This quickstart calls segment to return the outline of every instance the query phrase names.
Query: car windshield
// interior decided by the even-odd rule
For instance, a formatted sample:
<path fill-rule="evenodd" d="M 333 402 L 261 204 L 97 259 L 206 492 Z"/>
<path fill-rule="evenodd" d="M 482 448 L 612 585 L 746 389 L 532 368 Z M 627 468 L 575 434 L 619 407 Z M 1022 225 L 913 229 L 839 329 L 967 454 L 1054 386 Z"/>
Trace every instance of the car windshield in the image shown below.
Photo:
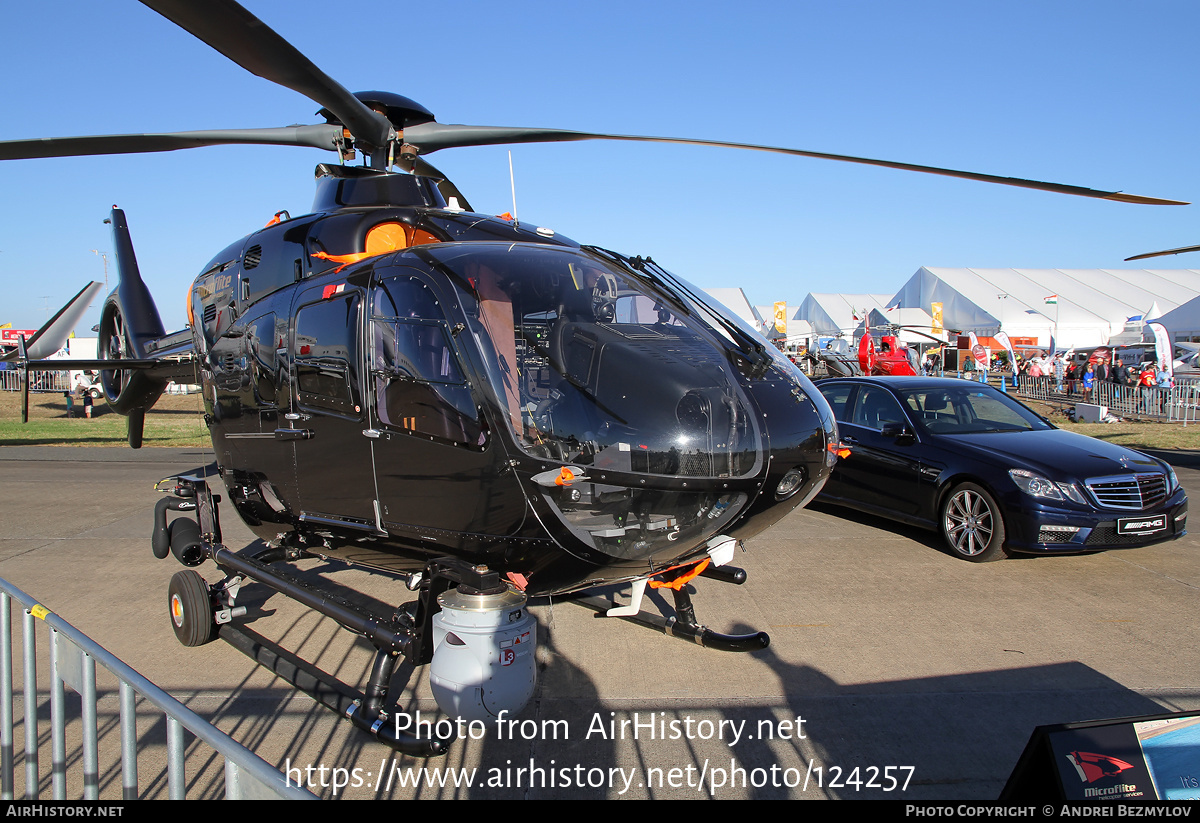
<path fill-rule="evenodd" d="M 930 434 L 966 434 L 991 432 L 1033 431 L 1048 430 L 1054 428 L 1028 409 L 1001 392 L 986 388 L 933 388 L 903 391 L 900 395 L 916 425 Z"/>

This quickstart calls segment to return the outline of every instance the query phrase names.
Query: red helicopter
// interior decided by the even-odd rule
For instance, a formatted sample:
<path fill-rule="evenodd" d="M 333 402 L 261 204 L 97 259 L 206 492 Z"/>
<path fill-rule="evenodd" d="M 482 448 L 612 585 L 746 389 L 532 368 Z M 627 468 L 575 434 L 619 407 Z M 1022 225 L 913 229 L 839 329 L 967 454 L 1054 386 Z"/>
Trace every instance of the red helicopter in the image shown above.
<path fill-rule="evenodd" d="M 914 326 L 891 324 L 884 326 L 877 347 L 870 325 L 869 312 L 864 321 L 864 332 L 859 340 L 858 349 L 858 361 L 862 374 L 874 376 L 914 376 L 921 373 L 919 356 L 916 350 L 900 339 L 897 333 L 902 330 L 924 337 L 943 346 L 945 341 Z"/>
<path fill-rule="evenodd" d="M 864 375 L 903 376 L 916 376 L 919 372 L 919 365 L 916 352 L 900 341 L 894 333 L 881 335 L 878 350 L 868 327 L 860 339 L 858 347 L 858 361 Z"/>

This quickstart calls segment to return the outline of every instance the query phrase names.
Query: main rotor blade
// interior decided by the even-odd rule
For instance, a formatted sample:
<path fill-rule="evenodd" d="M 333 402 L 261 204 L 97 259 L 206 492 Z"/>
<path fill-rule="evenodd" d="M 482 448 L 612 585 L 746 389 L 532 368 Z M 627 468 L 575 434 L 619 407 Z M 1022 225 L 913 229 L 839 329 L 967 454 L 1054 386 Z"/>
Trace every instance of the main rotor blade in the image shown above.
<path fill-rule="evenodd" d="M 1130 257 L 1125 259 L 1126 262 L 1162 256 L 1200 251 L 1200 244 L 1192 246 L 1141 254 Z"/>
<path fill-rule="evenodd" d="M 190 33 L 251 73 L 305 95 L 333 113 L 368 152 L 385 147 L 395 132 L 386 119 L 366 106 L 345 88 L 327 75 L 291 44 L 234 0 L 140 0 L 147 6 Z"/>
<path fill-rule="evenodd" d="M 101 283 L 93 281 L 84 287 L 30 338 L 24 341 L 25 351 L 23 356 L 31 360 L 38 360 L 49 357 L 65 346 L 73 328 L 81 319 L 103 287 Z M 12 359 L 11 355 L 2 359 Z"/>
<path fill-rule="evenodd" d="M 684 144 L 752 150 L 853 163 L 945 176 L 1072 195 L 1149 205 L 1187 205 L 1187 202 L 1091 189 L 1082 187 L 913 164 L 781 147 L 708 140 L 594 133 L 565 130 L 513 127 L 467 126 L 432 122 L 411 126 L 404 130 L 404 141 L 417 146 L 426 154 L 445 148 L 518 143 L 560 142 L 590 140 L 611 140 Z"/>
<path fill-rule="evenodd" d="M 343 131 L 341 126 L 329 124 L 256 129 L 210 130 L 156 134 L 140 134 L 45 138 L 10 141 L 0 141 L 0 160 L 172 151 L 214 145 L 254 144 L 302 146 L 336 151 Z"/>

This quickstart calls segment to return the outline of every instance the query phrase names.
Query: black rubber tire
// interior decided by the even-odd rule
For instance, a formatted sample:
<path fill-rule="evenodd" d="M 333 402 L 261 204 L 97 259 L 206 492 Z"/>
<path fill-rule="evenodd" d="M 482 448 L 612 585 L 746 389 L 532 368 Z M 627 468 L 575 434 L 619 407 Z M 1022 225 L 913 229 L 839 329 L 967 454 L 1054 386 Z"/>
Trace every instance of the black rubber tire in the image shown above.
<path fill-rule="evenodd" d="M 181 644 L 191 647 L 203 645 L 214 639 L 216 632 L 213 611 L 207 584 L 199 574 L 189 569 L 175 574 L 170 581 L 168 592 L 168 607 L 175 635 Z"/>
<path fill-rule="evenodd" d="M 939 521 L 942 535 L 950 552 L 956 557 L 973 562 L 987 562 L 1004 558 L 1005 526 L 1000 508 L 991 495 L 983 488 L 973 483 L 962 483 L 954 488 L 943 501 Z"/>

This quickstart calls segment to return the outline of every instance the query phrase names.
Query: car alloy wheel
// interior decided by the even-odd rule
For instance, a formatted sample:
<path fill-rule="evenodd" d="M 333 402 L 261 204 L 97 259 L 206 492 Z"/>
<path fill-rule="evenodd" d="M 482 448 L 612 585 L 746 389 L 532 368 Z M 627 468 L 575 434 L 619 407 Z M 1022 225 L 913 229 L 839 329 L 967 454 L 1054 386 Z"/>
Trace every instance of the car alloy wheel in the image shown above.
<path fill-rule="evenodd" d="M 953 490 L 942 504 L 941 529 L 948 546 L 956 556 L 974 562 L 985 562 L 1000 559 L 1003 555 L 1003 546 L 1005 535 L 1003 519 L 998 506 L 990 494 L 976 484 L 964 483 Z"/>

